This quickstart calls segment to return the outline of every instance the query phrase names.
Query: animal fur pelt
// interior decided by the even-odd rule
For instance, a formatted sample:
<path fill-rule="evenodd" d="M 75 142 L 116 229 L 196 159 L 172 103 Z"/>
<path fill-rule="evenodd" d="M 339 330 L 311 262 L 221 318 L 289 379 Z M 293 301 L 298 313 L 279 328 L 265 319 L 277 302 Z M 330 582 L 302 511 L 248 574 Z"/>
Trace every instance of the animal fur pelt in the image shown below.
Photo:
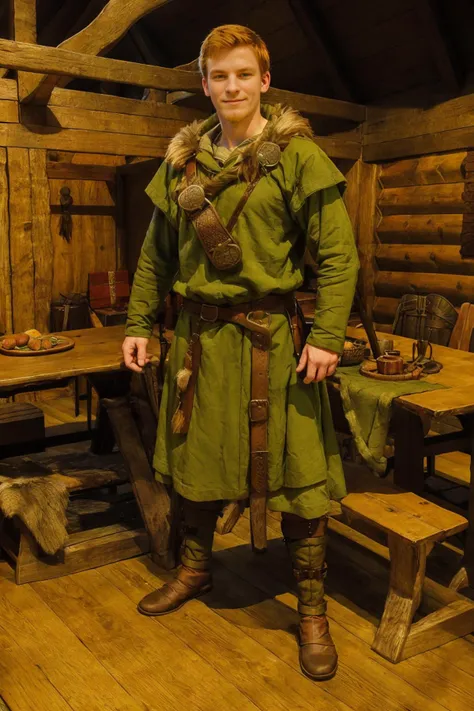
<path fill-rule="evenodd" d="M 0 511 L 7 517 L 18 516 L 26 526 L 46 554 L 54 554 L 65 545 L 68 535 L 66 529 L 66 510 L 69 500 L 69 496 L 66 486 L 61 482 L 51 480 L 43 476 L 32 477 L 24 476 L 12 478 L 0 475 Z"/>
<path fill-rule="evenodd" d="M 257 138 L 242 149 L 241 159 L 235 167 L 222 170 L 215 177 L 200 180 L 208 196 L 216 193 L 230 182 L 237 179 L 249 182 L 258 177 L 261 167 L 256 155 L 261 144 L 265 142 L 276 143 L 282 151 L 286 148 L 292 137 L 299 136 L 314 140 L 314 135 L 308 120 L 292 108 L 276 105 L 263 107 L 263 112 L 268 121 L 263 131 Z M 215 115 L 203 121 L 195 121 L 179 131 L 169 144 L 165 160 L 178 171 L 183 170 L 188 161 L 198 153 L 201 136 L 219 124 Z"/>

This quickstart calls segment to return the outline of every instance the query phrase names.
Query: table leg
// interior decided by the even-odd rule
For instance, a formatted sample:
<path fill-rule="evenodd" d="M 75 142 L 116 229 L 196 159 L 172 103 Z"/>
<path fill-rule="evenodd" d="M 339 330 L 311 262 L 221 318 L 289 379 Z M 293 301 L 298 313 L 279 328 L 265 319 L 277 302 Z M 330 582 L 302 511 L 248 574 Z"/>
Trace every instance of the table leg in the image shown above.
<path fill-rule="evenodd" d="M 468 514 L 469 526 L 466 534 L 463 565 L 450 582 L 450 589 L 459 590 L 469 586 L 474 587 L 474 414 L 459 417 L 465 430 L 469 437 L 470 445 L 470 479 L 469 502 Z"/>
<path fill-rule="evenodd" d="M 160 565 L 169 569 L 174 567 L 174 559 L 171 541 L 171 526 L 172 510 L 170 497 L 164 485 L 156 481 L 154 474 L 146 454 L 137 424 L 133 416 L 128 398 L 120 397 L 111 399 L 105 399 L 104 404 L 107 410 L 119 449 L 127 465 L 130 475 L 130 480 L 145 526 L 150 538 L 150 550 L 152 559 Z"/>
<path fill-rule="evenodd" d="M 130 480 L 150 541 L 150 551 L 152 559 L 160 565 L 168 569 L 174 567 L 175 535 L 174 521 L 177 519 L 168 493 L 164 485 L 156 481 L 146 449 L 151 450 L 150 440 L 151 436 L 149 424 L 144 421 L 138 425 L 132 409 L 132 401 L 136 410 L 140 410 L 140 388 L 133 380 L 131 371 L 125 371 L 113 377 L 99 374 L 91 375 L 91 381 L 100 398 L 100 414 L 103 419 L 101 427 L 100 421 L 96 439 L 96 444 L 101 452 L 105 446 L 102 437 L 112 435 L 117 444 L 129 470 Z M 144 414 L 144 419 L 153 420 L 152 425 L 156 437 L 156 420 L 150 407 Z M 133 376 L 140 381 L 144 376 Z"/>
<path fill-rule="evenodd" d="M 124 371 L 117 374 L 108 374 L 94 373 L 87 376 L 91 384 L 95 389 L 99 398 L 96 423 L 92 431 L 91 444 L 91 451 L 95 454 L 106 454 L 111 453 L 115 444 L 115 438 L 112 426 L 106 409 L 103 404 L 103 399 L 125 396 L 128 394 L 130 386 L 131 372 Z"/>
<path fill-rule="evenodd" d="M 422 495 L 424 487 L 424 457 L 423 448 L 425 432 L 423 422 L 417 414 L 406 409 L 395 403 L 392 424 L 395 434 L 395 451 L 394 484 L 401 488 Z"/>

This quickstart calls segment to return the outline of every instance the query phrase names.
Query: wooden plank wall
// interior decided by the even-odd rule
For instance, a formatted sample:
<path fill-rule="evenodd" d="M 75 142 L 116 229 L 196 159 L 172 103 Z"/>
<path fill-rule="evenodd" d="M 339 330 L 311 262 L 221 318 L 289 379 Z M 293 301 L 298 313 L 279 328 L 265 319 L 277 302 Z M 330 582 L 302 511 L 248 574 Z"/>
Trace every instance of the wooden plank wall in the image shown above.
<path fill-rule="evenodd" d="M 71 179 L 67 178 L 49 178 L 51 213 L 50 223 L 52 251 L 52 285 L 51 296 L 53 300 L 59 299 L 61 294 L 78 293 L 87 293 L 88 272 L 115 270 L 117 266 L 115 180 L 106 181 L 101 180 Z M 64 186 L 69 186 L 73 200 L 73 213 L 80 210 L 80 214 L 72 214 L 72 236 L 69 242 L 60 234 L 60 189 Z M 92 165 L 117 165 L 125 162 L 124 157 L 116 156 L 94 155 Z M 66 155 L 63 157 L 73 165 L 91 159 L 87 154 Z"/>
<path fill-rule="evenodd" d="M 463 259 L 460 255 L 460 235 L 462 226 L 464 181 L 462 165 L 466 151 L 457 152 L 412 158 L 384 164 L 380 167 L 379 180 L 380 190 L 377 201 L 375 234 L 374 317 L 377 323 L 388 325 L 392 323 L 399 298 L 407 293 L 440 293 L 458 307 L 465 301 L 474 301 L 474 259 Z"/>
<path fill-rule="evenodd" d="M 20 331 L 35 327 L 44 332 L 49 330 L 50 303 L 62 294 L 86 293 L 88 273 L 126 266 L 126 237 L 122 224 L 117 225 L 117 192 L 116 167 L 130 160 L 163 157 L 169 140 L 180 127 L 203 114 L 199 111 L 151 101 L 142 102 L 118 97 L 60 89 L 55 90 L 48 107 L 22 107 L 20 116 L 17 82 L 0 78 L 0 332 Z M 73 231 L 70 243 L 60 235 L 60 187 L 69 186 L 74 201 L 72 219 Z"/>
<path fill-rule="evenodd" d="M 50 303 L 62 295 L 77 292 L 86 293 L 88 272 L 115 269 L 117 264 L 115 188 L 114 181 L 48 178 L 48 153 L 45 149 L 11 148 L 0 148 L 0 272 L 1 276 L 0 297 L 0 326 L 2 331 L 20 331 L 35 327 L 44 333 L 49 330 Z M 65 152 L 59 155 L 53 166 L 68 166 L 92 161 L 92 165 L 116 165 L 126 162 L 123 156 L 79 154 Z M 70 188 L 74 202 L 72 219 L 73 231 L 70 243 L 59 234 L 61 216 L 59 204 L 60 188 L 66 185 Z"/>

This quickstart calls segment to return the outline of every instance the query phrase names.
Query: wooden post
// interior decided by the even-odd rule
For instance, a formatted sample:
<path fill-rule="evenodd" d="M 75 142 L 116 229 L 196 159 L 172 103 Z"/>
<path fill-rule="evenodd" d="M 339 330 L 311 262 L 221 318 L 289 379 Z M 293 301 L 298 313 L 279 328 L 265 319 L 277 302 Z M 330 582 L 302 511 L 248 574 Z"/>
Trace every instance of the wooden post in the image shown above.
<path fill-rule="evenodd" d="M 351 166 L 345 169 L 338 161 L 338 167 L 344 174 L 346 181 L 346 189 L 343 198 L 353 228 L 355 241 L 359 244 L 359 220 L 360 198 L 360 185 L 362 166 L 362 160 L 356 160 Z"/>
<path fill-rule="evenodd" d="M 395 403 L 394 408 L 393 423 L 395 434 L 395 459 L 394 484 L 398 487 L 422 495 L 424 487 L 424 471 L 423 467 L 424 461 L 423 445 L 425 432 L 422 420 L 419 416 L 403 407 L 399 406 Z"/>
<path fill-rule="evenodd" d="M 0 148 L 0 330 L 10 334 L 13 330 L 12 311 L 11 265 L 10 260 L 10 234 L 9 225 L 8 192 L 7 157 L 7 152 L 5 148 Z"/>
<path fill-rule="evenodd" d="M 116 214 L 115 218 L 116 226 L 116 270 L 127 269 L 128 264 L 127 255 L 127 239 L 125 223 L 125 202 L 124 179 L 118 170 L 116 173 L 115 196 Z"/>
<path fill-rule="evenodd" d="M 8 148 L 9 202 L 10 228 L 10 251 L 12 275 L 12 295 L 13 331 L 19 332 L 32 328 L 35 324 L 34 283 L 34 269 L 32 235 L 32 214 L 29 151 L 25 148 Z"/>
<path fill-rule="evenodd" d="M 50 314 L 52 295 L 53 265 L 53 257 L 52 238 L 50 226 L 50 196 L 49 183 L 46 170 L 46 151 L 39 149 L 31 149 L 29 153 L 31 180 L 32 228 L 32 243 L 34 259 L 34 295 L 35 327 L 42 333 L 49 332 Z"/>
<path fill-rule="evenodd" d="M 377 221 L 378 166 L 360 162 L 359 193 L 360 197 L 358 231 L 358 251 L 361 264 L 359 282 L 360 289 L 367 311 L 368 317 L 372 319 L 374 301 L 375 263 L 375 251 L 377 243 L 376 231 Z"/>
<path fill-rule="evenodd" d="M 37 40 L 36 0 L 11 0 L 12 4 L 12 18 L 13 36 L 15 41 L 36 44 Z M 18 84 L 19 96 L 21 97 L 28 81 L 35 81 L 35 75 L 27 72 L 18 71 Z"/>

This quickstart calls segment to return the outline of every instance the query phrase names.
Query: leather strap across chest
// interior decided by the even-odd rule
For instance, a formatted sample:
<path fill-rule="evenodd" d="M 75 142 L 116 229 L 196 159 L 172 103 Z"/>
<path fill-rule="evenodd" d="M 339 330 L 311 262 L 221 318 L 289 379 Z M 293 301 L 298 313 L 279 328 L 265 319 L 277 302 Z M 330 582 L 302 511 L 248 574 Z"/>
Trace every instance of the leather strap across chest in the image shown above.
<path fill-rule="evenodd" d="M 197 172 L 196 161 L 193 157 L 186 165 L 186 172 L 187 186 L 179 196 L 178 202 L 195 228 L 198 237 L 211 263 L 219 270 L 227 270 L 236 268 L 242 264 L 242 254 L 240 246 L 232 236 L 231 231 L 235 225 L 238 217 L 257 182 L 256 180 L 249 184 L 232 215 L 227 225 L 223 223 L 213 204 L 206 198 L 204 190 L 196 181 Z"/>

